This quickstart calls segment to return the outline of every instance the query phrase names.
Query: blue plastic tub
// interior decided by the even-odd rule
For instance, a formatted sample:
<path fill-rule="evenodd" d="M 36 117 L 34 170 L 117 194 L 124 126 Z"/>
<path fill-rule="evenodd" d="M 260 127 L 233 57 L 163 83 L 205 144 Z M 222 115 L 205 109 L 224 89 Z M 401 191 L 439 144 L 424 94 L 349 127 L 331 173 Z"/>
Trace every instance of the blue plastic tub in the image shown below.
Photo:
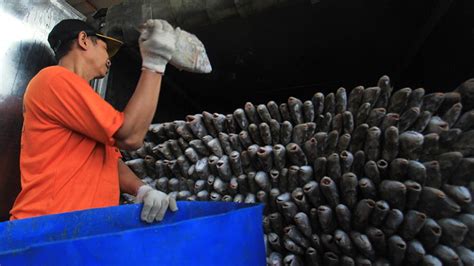
<path fill-rule="evenodd" d="M 142 205 L 126 205 L 108 208 L 94 209 L 0 223 L 0 265 L 128 265 L 133 264 L 152 265 L 265 265 L 265 255 L 262 225 L 262 205 L 215 202 L 178 202 L 179 211 L 175 213 L 168 212 L 162 222 L 153 224 L 144 223 L 138 218 Z"/>

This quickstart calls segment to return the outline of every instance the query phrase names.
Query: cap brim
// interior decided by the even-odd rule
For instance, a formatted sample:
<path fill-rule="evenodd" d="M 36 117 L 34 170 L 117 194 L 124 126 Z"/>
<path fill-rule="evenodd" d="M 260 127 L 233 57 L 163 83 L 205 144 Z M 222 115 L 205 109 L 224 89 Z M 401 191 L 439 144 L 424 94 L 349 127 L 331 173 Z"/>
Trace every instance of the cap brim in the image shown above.
<path fill-rule="evenodd" d="M 122 41 L 115 39 L 111 37 L 100 34 L 96 34 L 96 36 L 100 37 L 107 45 L 107 51 L 109 55 L 110 58 L 114 56 L 118 51 L 122 45 L 123 43 Z"/>

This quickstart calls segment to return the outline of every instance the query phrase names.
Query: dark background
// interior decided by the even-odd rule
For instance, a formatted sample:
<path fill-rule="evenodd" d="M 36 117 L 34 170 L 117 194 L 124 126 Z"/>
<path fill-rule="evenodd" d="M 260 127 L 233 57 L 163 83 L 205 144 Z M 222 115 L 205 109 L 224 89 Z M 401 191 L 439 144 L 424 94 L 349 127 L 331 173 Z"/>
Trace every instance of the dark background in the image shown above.
<path fill-rule="evenodd" d="M 295 96 L 307 101 L 316 91 L 329 92 L 344 86 L 348 91 L 359 84 L 367 87 L 375 85 L 379 77 L 385 74 L 389 75 L 396 89 L 404 87 L 423 87 L 428 91 L 451 91 L 465 80 L 474 76 L 473 60 L 474 56 L 474 2 L 462 0 L 456 1 L 400 1 L 384 0 L 378 1 L 323 0 L 281 8 L 276 8 L 245 18 L 231 18 L 212 25 L 186 29 L 196 34 L 205 45 L 214 70 L 206 75 L 181 72 L 170 66 L 167 70 L 154 122 L 181 120 L 188 114 L 199 113 L 205 110 L 210 112 L 229 113 L 249 101 L 257 105 L 273 100 L 278 103 L 285 102 L 289 96 Z M 122 109 L 133 92 L 139 75 L 140 61 L 137 46 L 130 45 L 123 48 L 114 59 L 107 97 L 117 108 Z"/>

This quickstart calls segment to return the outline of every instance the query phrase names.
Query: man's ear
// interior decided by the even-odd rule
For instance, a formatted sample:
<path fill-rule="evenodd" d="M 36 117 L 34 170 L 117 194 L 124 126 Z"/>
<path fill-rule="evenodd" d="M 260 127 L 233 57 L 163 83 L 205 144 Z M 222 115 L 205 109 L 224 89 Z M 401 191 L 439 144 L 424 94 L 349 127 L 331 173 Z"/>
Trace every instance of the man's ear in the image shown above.
<path fill-rule="evenodd" d="M 76 40 L 79 47 L 83 49 L 83 50 L 87 50 L 88 46 L 87 34 L 83 31 L 81 31 L 78 35 Z"/>

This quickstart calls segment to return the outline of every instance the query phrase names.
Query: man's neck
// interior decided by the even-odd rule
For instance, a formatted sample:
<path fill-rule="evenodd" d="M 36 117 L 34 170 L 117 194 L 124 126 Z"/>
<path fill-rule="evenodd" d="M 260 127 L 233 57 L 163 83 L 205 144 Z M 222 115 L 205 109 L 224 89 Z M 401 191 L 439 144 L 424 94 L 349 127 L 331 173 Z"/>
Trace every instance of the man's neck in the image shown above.
<path fill-rule="evenodd" d="M 88 82 L 94 78 L 88 73 L 86 65 L 83 58 L 73 52 L 72 52 L 60 59 L 60 60 L 57 65 L 64 67 L 69 70 L 81 77 Z"/>

